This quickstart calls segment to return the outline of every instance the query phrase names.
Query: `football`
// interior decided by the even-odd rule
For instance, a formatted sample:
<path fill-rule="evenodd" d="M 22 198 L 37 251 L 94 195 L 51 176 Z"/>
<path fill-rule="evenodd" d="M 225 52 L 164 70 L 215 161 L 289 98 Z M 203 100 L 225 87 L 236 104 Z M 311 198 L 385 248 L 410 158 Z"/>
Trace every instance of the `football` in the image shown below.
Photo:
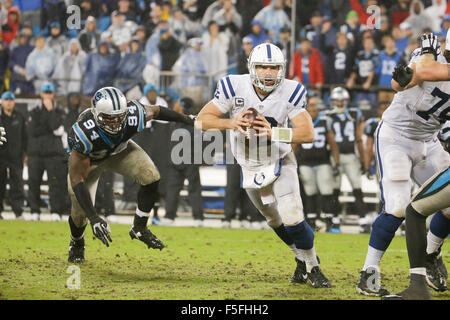
<path fill-rule="evenodd" d="M 245 111 L 251 111 L 251 113 L 245 115 L 244 118 L 249 120 L 252 122 L 254 121 L 259 114 L 257 110 L 256 109 L 252 107 Z M 247 132 L 247 139 L 250 139 L 255 132 L 256 131 L 253 127 L 253 122 L 250 127 L 246 128 L 242 128 Z"/>

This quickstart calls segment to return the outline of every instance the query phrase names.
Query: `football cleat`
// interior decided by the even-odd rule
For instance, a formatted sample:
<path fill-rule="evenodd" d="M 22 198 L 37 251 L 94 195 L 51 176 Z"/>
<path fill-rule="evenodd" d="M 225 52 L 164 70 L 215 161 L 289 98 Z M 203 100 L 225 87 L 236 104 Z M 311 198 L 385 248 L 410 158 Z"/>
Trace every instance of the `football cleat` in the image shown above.
<path fill-rule="evenodd" d="M 392 295 L 388 295 L 382 296 L 382 300 L 432 300 L 432 297 L 430 292 L 428 288 L 425 286 L 410 285 L 410 286 L 401 292 L 397 294 Z"/>
<path fill-rule="evenodd" d="M 78 240 L 71 240 L 69 246 L 69 253 L 68 262 L 73 263 L 83 263 L 85 260 L 84 256 L 85 248 L 85 242 L 83 237 L 82 239 Z"/>
<path fill-rule="evenodd" d="M 429 286 L 438 292 L 442 292 L 447 290 L 447 283 L 445 275 L 441 271 L 443 263 L 442 256 L 440 259 L 441 263 L 439 263 L 439 258 L 440 252 L 437 251 L 426 255 L 425 265 L 426 269 L 426 280 Z M 444 267 L 445 269 L 445 264 Z"/>
<path fill-rule="evenodd" d="M 446 280 L 448 277 L 448 273 L 444 262 L 443 262 L 441 250 L 442 246 L 442 244 L 438 249 L 437 263 L 438 267 L 439 270 Z"/>
<path fill-rule="evenodd" d="M 380 279 L 371 279 L 374 277 L 374 273 L 370 273 L 366 270 L 367 271 L 361 271 L 359 277 L 356 290 L 359 294 L 370 296 L 378 296 L 380 297 L 385 296 L 390 294 L 389 291 L 379 284 L 380 285 L 376 285 L 376 283 L 380 283 Z"/>
<path fill-rule="evenodd" d="M 132 240 L 133 239 L 137 239 L 143 242 L 150 248 L 158 249 L 162 250 L 165 246 L 155 235 L 151 233 L 151 231 L 147 228 L 146 227 L 142 228 L 138 228 L 134 226 L 130 229 L 130 230 L 129 234 Z"/>
<path fill-rule="evenodd" d="M 311 270 L 311 272 L 308 272 L 307 275 L 308 280 L 313 287 L 316 288 L 328 288 L 332 287 L 330 282 L 325 276 L 322 272 L 319 266 L 314 266 Z"/>
<path fill-rule="evenodd" d="M 306 263 L 296 258 L 295 259 L 295 260 L 297 264 L 296 270 L 295 270 L 294 274 L 290 280 L 290 283 L 302 283 L 302 284 L 307 282 L 308 276 L 306 269 Z"/>

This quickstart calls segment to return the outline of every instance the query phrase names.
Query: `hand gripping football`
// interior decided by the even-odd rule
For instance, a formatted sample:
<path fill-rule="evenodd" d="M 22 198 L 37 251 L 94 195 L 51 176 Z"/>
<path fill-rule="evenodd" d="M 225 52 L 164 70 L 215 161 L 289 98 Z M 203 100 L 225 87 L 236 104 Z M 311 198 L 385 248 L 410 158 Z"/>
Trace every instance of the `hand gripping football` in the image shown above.
<path fill-rule="evenodd" d="M 256 109 L 252 107 L 245 111 L 249 111 L 252 112 L 247 114 L 243 117 L 246 119 L 247 119 L 252 122 L 256 120 L 256 118 L 259 114 L 257 110 Z M 253 123 L 251 123 L 251 126 L 243 129 L 246 131 L 246 135 L 247 139 L 250 139 L 253 134 L 255 133 L 255 129 L 253 127 Z"/>

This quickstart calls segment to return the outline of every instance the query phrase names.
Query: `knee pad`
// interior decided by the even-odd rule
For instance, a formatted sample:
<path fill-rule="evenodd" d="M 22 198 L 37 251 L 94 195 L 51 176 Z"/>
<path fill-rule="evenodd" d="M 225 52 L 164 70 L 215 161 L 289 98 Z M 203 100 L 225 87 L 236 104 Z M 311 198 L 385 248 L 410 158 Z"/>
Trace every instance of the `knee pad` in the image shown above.
<path fill-rule="evenodd" d="M 411 163 L 408 157 L 405 153 L 398 151 L 391 151 L 384 157 L 383 161 L 385 172 L 386 178 L 392 181 L 406 181 L 410 179 L 411 173 Z"/>
<path fill-rule="evenodd" d="M 138 192 L 138 197 L 137 201 L 138 209 L 142 211 L 147 213 L 151 211 L 156 201 L 158 200 L 159 196 L 158 191 L 158 187 L 159 181 L 157 181 L 147 185 L 141 185 Z"/>
<path fill-rule="evenodd" d="M 399 218 L 394 216 L 390 214 L 380 214 L 375 220 L 372 226 L 372 230 L 370 238 L 369 245 L 377 250 L 386 251 L 396 232 L 398 228 L 401 224 L 405 218 Z"/>
<path fill-rule="evenodd" d="M 311 228 L 306 221 L 305 221 L 293 226 L 285 226 L 286 230 L 294 241 L 296 248 L 304 250 L 310 250 L 314 245 L 314 234 Z"/>

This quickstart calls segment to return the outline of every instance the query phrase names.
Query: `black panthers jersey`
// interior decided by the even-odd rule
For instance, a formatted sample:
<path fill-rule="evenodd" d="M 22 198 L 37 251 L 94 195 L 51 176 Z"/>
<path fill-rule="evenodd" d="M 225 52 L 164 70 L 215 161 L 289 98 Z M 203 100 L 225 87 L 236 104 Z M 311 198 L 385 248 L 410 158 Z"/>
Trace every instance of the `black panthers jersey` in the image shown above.
<path fill-rule="evenodd" d="M 126 148 L 129 139 L 137 133 L 142 131 L 145 127 L 147 115 L 144 107 L 136 100 L 128 101 L 127 107 L 129 111 L 125 123 L 122 134 L 116 137 L 112 137 L 100 129 L 96 123 L 92 112 L 92 108 L 86 110 L 80 114 L 76 122 L 71 128 L 68 137 L 69 152 L 75 150 L 89 157 L 93 161 L 99 161 L 104 159 L 111 155 L 116 154 L 122 151 Z"/>
<path fill-rule="evenodd" d="M 374 135 L 379 123 L 380 123 L 381 119 L 377 117 L 373 117 L 375 118 L 370 118 L 366 121 L 364 130 L 364 134 L 370 137 L 374 138 Z"/>
<path fill-rule="evenodd" d="M 323 164 L 330 164 L 330 152 L 327 141 L 327 135 L 330 129 L 331 121 L 330 117 L 320 116 L 313 121 L 315 134 L 314 137 L 314 142 L 310 143 L 304 143 L 299 145 L 296 152 L 297 159 L 300 165 L 315 166 Z"/>
<path fill-rule="evenodd" d="M 355 153 L 356 128 L 363 120 L 363 116 L 361 111 L 356 108 L 348 108 L 345 113 L 340 113 L 330 112 L 328 115 L 331 117 L 332 121 L 331 127 L 335 135 L 335 139 L 337 144 L 339 148 L 340 153 L 345 154 Z"/>

